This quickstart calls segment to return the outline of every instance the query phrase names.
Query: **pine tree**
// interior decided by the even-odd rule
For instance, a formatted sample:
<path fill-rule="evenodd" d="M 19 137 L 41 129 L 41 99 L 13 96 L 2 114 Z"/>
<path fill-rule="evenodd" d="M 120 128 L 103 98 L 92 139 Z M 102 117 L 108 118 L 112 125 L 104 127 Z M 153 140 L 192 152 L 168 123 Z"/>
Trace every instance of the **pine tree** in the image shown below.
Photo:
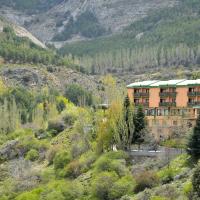
<path fill-rule="evenodd" d="M 137 112 L 134 116 L 134 124 L 135 128 L 132 141 L 133 144 L 138 144 L 140 146 L 141 143 L 144 142 L 145 130 L 146 127 L 145 114 L 143 111 L 143 107 L 141 106 L 139 106 L 137 110 Z"/>
<path fill-rule="evenodd" d="M 193 132 L 190 138 L 189 137 L 188 148 L 188 152 L 191 157 L 194 161 L 198 161 L 199 158 L 200 160 L 200 115 L 199 115 L 196 122 L 196 126 L 194 127 Z"/>

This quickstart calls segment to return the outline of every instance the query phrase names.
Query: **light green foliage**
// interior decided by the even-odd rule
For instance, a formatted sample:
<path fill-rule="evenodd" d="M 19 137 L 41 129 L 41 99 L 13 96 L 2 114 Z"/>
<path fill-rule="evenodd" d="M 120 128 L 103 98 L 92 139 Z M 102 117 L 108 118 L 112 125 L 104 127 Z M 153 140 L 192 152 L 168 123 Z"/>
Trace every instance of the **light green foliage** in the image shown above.
<path fill-rule="evenodd" d="M 54 160 L 53 162 L 55 171 L 57 175 L 57 176 L 61 176 L 61 177 L 65 176 L 65 171 L 63 169 L 68 165 L 71 159 L 71 158 L 68 152 L 64 151 L 60 151 L 62 152 L 59 152 L 55 155 Z"/>
<path fill-rule="evenodd" d="M 123 176 L 127 174 L 128 172 L 126 168 L 126 161 L 125 163 L 126 154 L 122 152 L 108 152 L 110 153 L 106 153 L 99 158 L 94 164 L 94 169 L 96 174 L 97 173 L 104 171 L 108 171 L 110 172 L 115 171 L 119 176 Z"/>
<path fill-rule="evenodd" d="M 168 198 L 156 196 L 153 196 L 153 198 L 152 196 L 150 200 L 170 200 Z"/>
<path fill-rule="evenodd" d="M 159 178 L 161 179 L 163 183 L 167 183 L 172 181 L 175 176 L 183 172 L 187 169 L 188 166 L 187 165 L 188 158 L 189 158 L 187 154 L 182 154 L 184 155 L 179 156 L 175 159 L 170 162 L 169 167 L 166 167 L 160 170 L 158 173 Z"/>
<path fill-rule="evenodd" d="M 26 155 L 26 159 L 31 161 L 35 161 L 39 158 L 39 154 L 37 150 L 33 149 L 31 149 Z"/>
<path fill-rule="evenodd" d="M 109 200 L 109 196 L 112 188 L 114 184 L 114 182 L 118 180 L 118 177 L 116 173 L 114 172 L 102 172 L 98 174 L 93 181 L 93 192 L 96 197 L 101 200 Z"/>
<path fill-rule="evenodd" d="M 111 189 L 109 196 L 109 198 L 114 200 L 119 198 L 123 196 L 123 195 L 127 195 L 132 193 L 135 186 L 135 184 L 133 178 L 130 176 L 125 176 L 123 177 L 114 183 L 112 188 Z"/>
<path fill-rule="evenodd" d="M 183 187 L 183 191 L 184 193 L 187 197 L 191 197 L 193 190 L 193 186 L 191 181 L 187 181 L 184 185 Z"/>

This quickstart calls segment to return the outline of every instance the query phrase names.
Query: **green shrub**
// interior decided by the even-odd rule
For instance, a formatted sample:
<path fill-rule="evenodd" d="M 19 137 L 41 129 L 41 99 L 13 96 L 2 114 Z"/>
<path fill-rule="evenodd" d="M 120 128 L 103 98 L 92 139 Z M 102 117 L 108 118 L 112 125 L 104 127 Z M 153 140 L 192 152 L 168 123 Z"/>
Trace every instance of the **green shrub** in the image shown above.
<path fill-rule="evenodd" d="M 27 153 L 26 158 L 27 160 L 34 161 L 38 160 L 39 156 L 39 154 L 37 150 L 33 149 L 32 149 Z"/>
<path fill-rule="evenodd" d="M 155 172 L 149 171 L 143 171 L 139 173 L 138 173 L 136 177 L 135 176 L 136 181 L 136 185 L 134 191 L 137 193 L 144 190 L 144 189 L 149 188 L 156 187 L 154 186 L 158 185 L 159 181 L 158 177 Z"/>
<path fill-rule="evenodd" d="M 63 170 L 66 165 L 70 163 L 71 158 L 69 154 L 67 153 L 69 152 L 63 151 L 61 152 L 60 152 L 56 154 L 53 162 L 55 171 L 57 175 L 57 176 L 61 176 L 61 177 L 65 176 L 65 174 L 64 170 Z"/>
<path fill-rule="evenodd" d="M 191 181 L 189 181 L 185 183 L 183 187 L 183 191 L 184 193 L 188 198 L 189 199 L 193 198 L 192 197 L 193 190 L 193 186 Z"/>
<path fill-rule="evenodd" d="M 118 177 L 116 173 L 114 172 L 101 172 L 95 177 L 92 184 L 92 188 L 94 196 L 101 200 L 109 200 L 109 196 L 111 192 L 111 188 L 113 187 L 115 181 L 116 182 L 118 179 Z"/>
<path fill-rule="evenodd" d="M 77 116 L 75 114 L 71 113 L 69 113 L 65 114 L 65 116 L 63 118 L 64 121 L 67 126 L 72 126 L 77 119 Z"/>
<path fill-rule="evenodd" d="M 101 156 L 94 164 L 95 170 L 98 174 L 98 172 L 106 171 L 110 171 L 108 172 L 114 171 L 120 176 L 122 176 L 126 174 L 127 172 L 127 170 L 125 165 L 125 163 L 126 165 L 125 160 L 120 159 L 116 159 L 112 158 L 114 159 L 108 158 L 111 156 L 105 155 Z"/>
<path fill-rule="evenodd" d="M 82 106 L 85 105 L 89 106 L 93 104 L 93 99 L 92 94 L 84 89 L 79 85 L 75 84 L 70 84 L 72 85 L 67 86 L 65 93 L 65 97 L 67 98 L 76 105 Z"/>
<path fill-rule="evenodd" d="M 200 167 L 198 164 L 194 172 L 192 179 L 192 184 L 194 192 L 195 194 L 196 192 L 196 194 L 200 199 Z"/>
<path fill-rule="evenodd" d="M 68 177 L 73 178 L 77 178 L 81 173 L 81 166 L 79 160 L 75 160 L 71 162 L 65 167 L 65 176 Z"/>
<path fill-rule="evenodd" d="M 163 169 L 160 173 L 159 171 L 159 176 L 163 184 L 170 183 L 172 180 L 173 182 L 174 174 L 173 169 L 170 167 L 168 168 Z"/>
<path fill-rule="evenodd" d="M 40 197 L 41 192 L 42 194 L 43 189 L 41 188 L 37 188 L 39 189 L 35 189 L 31 191 L 27 192 L 25 192 L 16 197 L 16 200 L 38 200 Z"/>
<path fill-rule="evenodd" d="M 130 176 L 125 176 L 123 177 L 114 183 L 110 191 L 109 195 L 109 199 L 112 200 L 118 199 L 125 195 L 130 194 L 132 193 L 135 185 L 133 178 Z"/>

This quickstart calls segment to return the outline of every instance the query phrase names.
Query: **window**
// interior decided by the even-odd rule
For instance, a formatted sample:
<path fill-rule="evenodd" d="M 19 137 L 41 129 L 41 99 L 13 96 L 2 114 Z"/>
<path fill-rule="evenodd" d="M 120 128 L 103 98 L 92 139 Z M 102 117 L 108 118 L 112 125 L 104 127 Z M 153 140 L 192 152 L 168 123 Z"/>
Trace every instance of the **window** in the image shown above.
<path fill-rule="evenodd" d="M 157 116 L 161 116 L 162 115 L 161 110 L 162 109 L 158 109 L 157 112 Z"/>
<path fill-rule="evenodd" d="M 134 99 L 134 103 L 139 103 L 139 99 Z"/>
<path fill-rule="evenodd" d="M 172 100 L 173 103 L 176 103 L 176 99 L 174 97 Z"/>
<path fill-rule="evenodd" d="M 164 111 L 164 116 L 168 116 L 169 115 L 169 111 L 170 110 L 166 109 Z"/>
<path fill-rule="evenodd" d="M 195 92 L 195 88 L 189 88 L 189 92 Z"/>
<path fill-rule="evenodd" d="M 163 88 L 161 88 L 160 91 L 162 93 L 167 92 L 167 89 Z"/>
<path fill-rule="evenodd" d="M 139 93 L 140 92 L 139 89 L 135 89 L 134 92 L 135 93 Z"/>
<path fill-rule="evenodd" d="M 149 103 L 149 99 L 145 99 L 145 103 Z"/>
<path fill-rule="evenodd" d="M 160 99 L 161 104 L 162 103 L 165 103 L 166 101 L 166 99 Z"/>

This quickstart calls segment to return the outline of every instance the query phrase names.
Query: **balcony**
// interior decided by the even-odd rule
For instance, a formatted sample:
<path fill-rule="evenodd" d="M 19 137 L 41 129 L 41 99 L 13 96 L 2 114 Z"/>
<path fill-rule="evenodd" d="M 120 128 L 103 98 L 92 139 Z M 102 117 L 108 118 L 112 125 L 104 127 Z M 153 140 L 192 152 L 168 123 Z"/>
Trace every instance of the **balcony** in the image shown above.
<path fill-rule="evenodd" d="M 149 97 L 149 93 L 145 93 L 142 92 L 138 93 L 134 93 L 134 97 Z"/>
<path fill-rule="evenodd" d="M 175 92 L 160 92 L 160 97 L 176 97 L 177 93 Z"/>
<path fill-rule="evenodd" d="M 200 105 L 200 104 L 199 100 L 198 102 L 188 102 L 188 106 L 191 107 L 195 106 Z"/>
<path fill-rule="evenodd" d="M 135 106 L 138 106 L 149 107 L 149 103 L 144 103 L 138 102 L 140 103 L 134 103 Z"/>
<path fill-rule="evenodd" d="M 176 107 L 176 102 L 160 102 L 159 105 L 161 107 Z"/>
<path fill-rule="evenodd" d="M 188 96 L 194 97 L 195 96 L 200 96 L 200 92 L 198 91 L 196 92 L 188 92 Z"/>

